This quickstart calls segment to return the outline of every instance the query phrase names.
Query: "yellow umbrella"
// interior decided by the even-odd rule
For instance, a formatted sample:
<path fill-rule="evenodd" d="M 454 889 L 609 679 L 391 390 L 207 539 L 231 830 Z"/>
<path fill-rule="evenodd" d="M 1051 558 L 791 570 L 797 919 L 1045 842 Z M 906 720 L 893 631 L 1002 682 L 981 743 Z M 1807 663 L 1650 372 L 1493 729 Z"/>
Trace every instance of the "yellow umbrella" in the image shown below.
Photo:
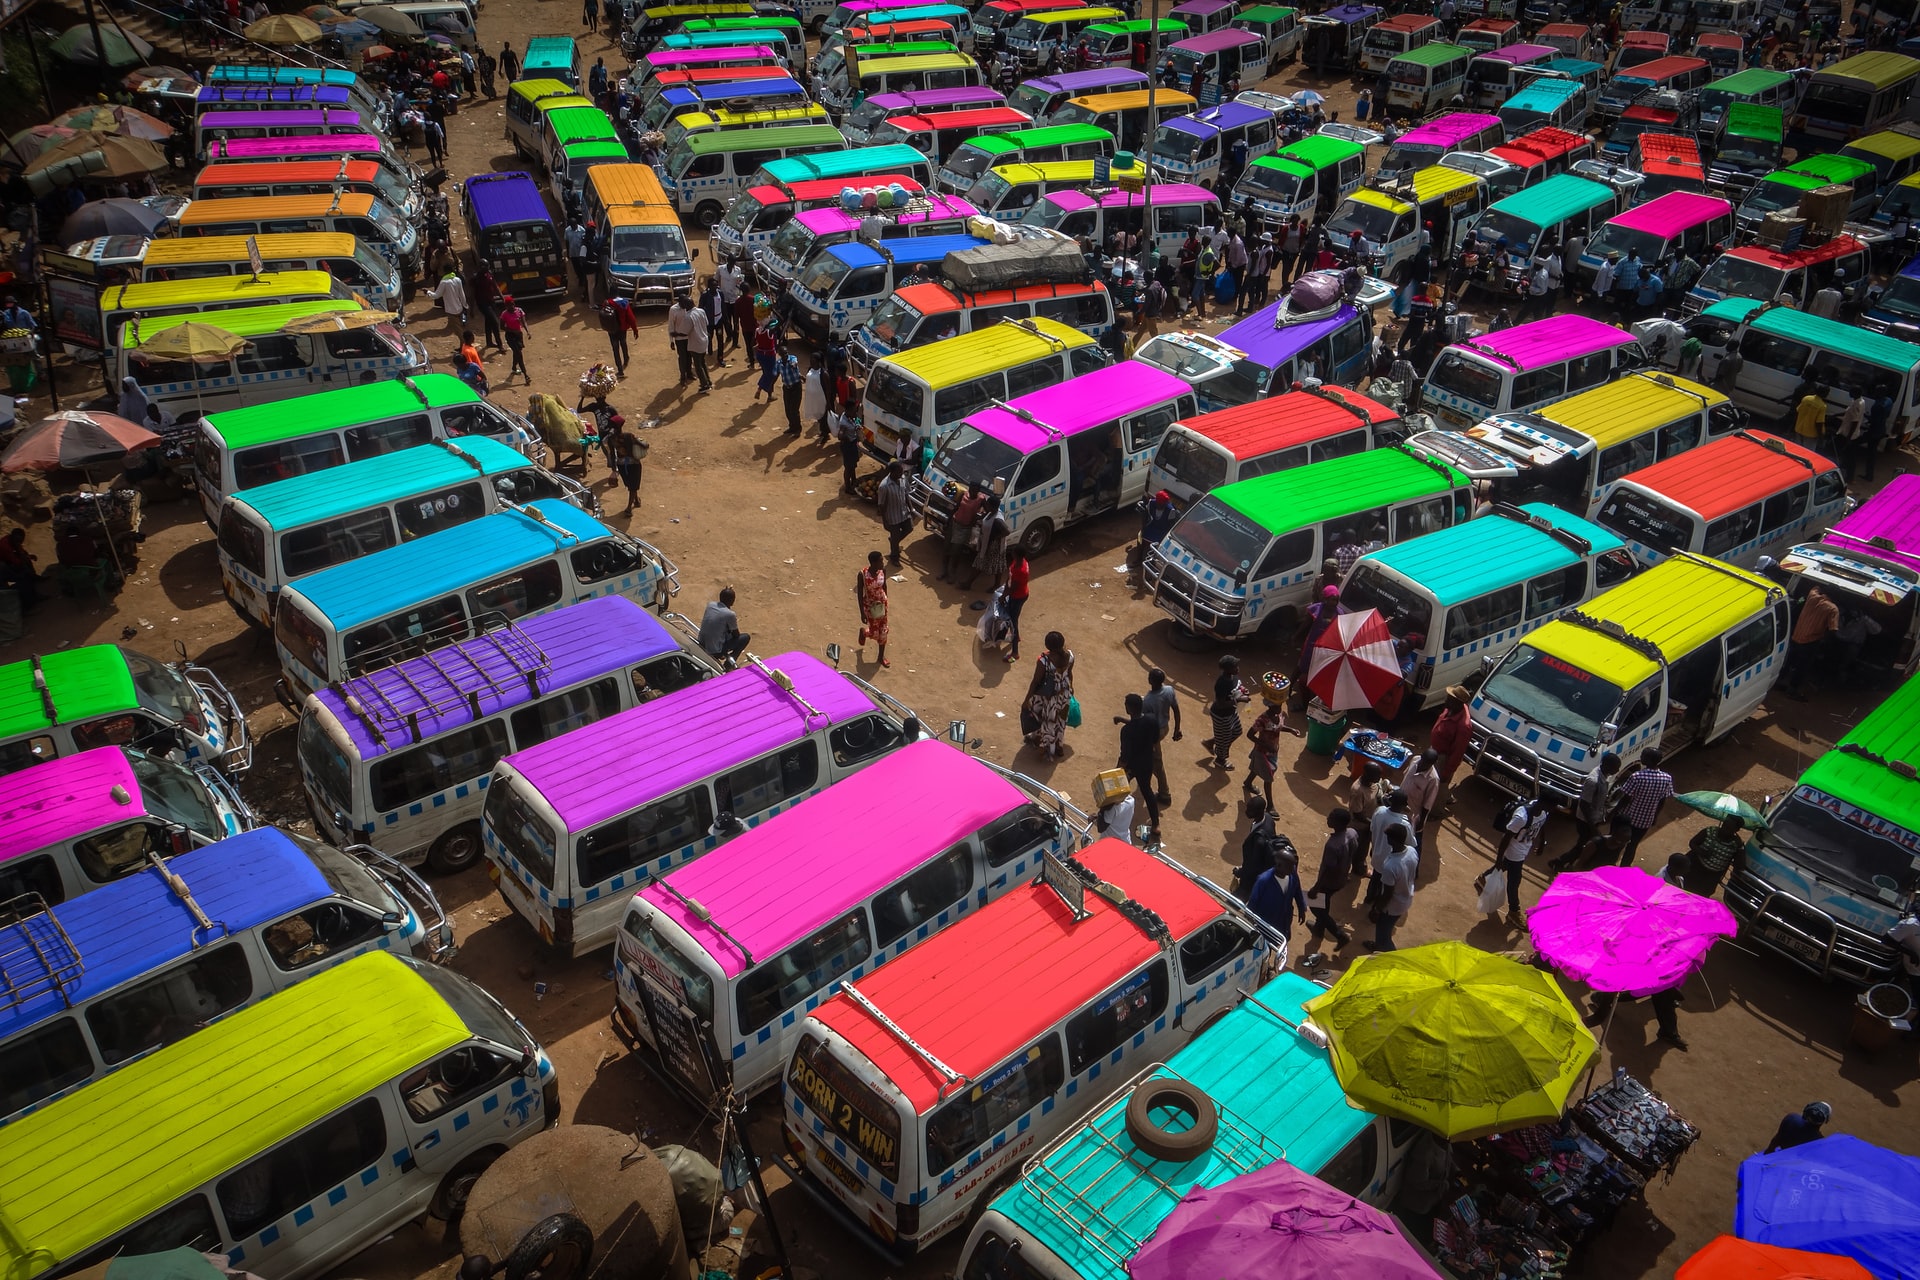
<path fill-rule="evenodd" d="M 247 346 L 247 340 L 217 326 L 197 321 L 185 321 L 162 330 L 153 337 L 140 342 L 133 350 L 136 354 L 164 360 L 185 360 L 197 363 L 218 363 L 226 360 Z"/>
<path fill-rule="evenodd" d="M 282 326 L 282 331 L 297 334 L 366 328 L 395 320 L 398 315 L 390 310 L 364 310 L 324 312 L 295 318 Z"/>
<path fill-rule="evenodd" d="M 1304 1011 L 1330 1037 L 1332 1065 L 1351 1106 L 1408 1119 L 1454 1141 L 1557 1119 L 1598 1045 L 1551 974 L 1456 941 L 1357 958 L 1331 990 L 1305 1003 Z"/>
<path fill-rule="evenodd" d="M 242 29 L 247 38 L 261 43 L 277 45 L 298 45 L 318 40 L 323 34 L 322 28 L 312 20 L 295 14 L 275 13 L 255 22 Z"/>

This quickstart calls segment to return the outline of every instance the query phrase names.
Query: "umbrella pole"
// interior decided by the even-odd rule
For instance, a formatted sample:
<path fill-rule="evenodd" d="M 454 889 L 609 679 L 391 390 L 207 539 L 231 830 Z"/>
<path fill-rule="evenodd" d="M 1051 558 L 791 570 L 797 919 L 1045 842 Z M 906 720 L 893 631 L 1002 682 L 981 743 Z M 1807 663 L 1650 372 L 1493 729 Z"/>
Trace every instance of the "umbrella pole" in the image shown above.
<path fill-rule="evenodd" d="M 1620 1003 L 1620 993 L 1615 993 L 1606 1018 L 1597 1037 L 1598 1047 L 1602 1049 L 1606 1046 L 1610 1032 L 1611 1025 Z M 1582 1095 L 1583 1099 L 1590 1095 L 1592 1088 L 1592 1080 L 1600 1058 L 1598 1051 L 1588 1068 L 1583 1084 Z"/>
<path fill-rule="evenodd" d="M 25 42 L 28 46 L 36 74 L 41 84 L 49 119 L 58 114 L 51 96 L 50 86 L 39 54 L 37 41 L 30 39 Z"/>
<path fill-rule="evenodd" d="M 124 582 L 126 575 L 125 568 L 121 561 L 109 526 L 105 518 L 104 502 L 96 502 L 95 507 L 96 517 L 101 526 L 102 532 L 117 572 Z M 93 484 L 93 490 L 97 497 L 102 492 L 97 484 Z"/>

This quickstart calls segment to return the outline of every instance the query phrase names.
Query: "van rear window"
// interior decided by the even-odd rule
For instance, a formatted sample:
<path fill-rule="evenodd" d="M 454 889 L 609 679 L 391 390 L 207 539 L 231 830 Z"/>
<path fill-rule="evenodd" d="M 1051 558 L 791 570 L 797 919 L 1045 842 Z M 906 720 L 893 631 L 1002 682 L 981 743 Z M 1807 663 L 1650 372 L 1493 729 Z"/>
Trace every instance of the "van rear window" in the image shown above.
<path fill-rule="evenodd" d="M 803 1037 L 788 1070 L 788 1082 L 796 1095 L 833 1131 L 855 1147 L 869 1163 L 890 1179 L 899 1173 L 900 1123 L 895 1108 L 872 1088 L 858 1080 L 827 1049 L 825 1040 L 810 1035 Z M 1053 1055 L 1057 1066 L 1058 1049 Z"/>

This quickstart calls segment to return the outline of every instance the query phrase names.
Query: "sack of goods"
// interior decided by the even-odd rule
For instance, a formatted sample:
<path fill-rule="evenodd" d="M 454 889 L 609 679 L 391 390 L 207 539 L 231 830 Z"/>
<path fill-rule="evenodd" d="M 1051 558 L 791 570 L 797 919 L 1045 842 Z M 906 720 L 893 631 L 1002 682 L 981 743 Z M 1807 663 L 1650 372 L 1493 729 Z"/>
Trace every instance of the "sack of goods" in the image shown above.
<path fill-rule="evenodd" d="M 1087 262 L 1075 241 L 1066 236 L 1052 235 L 1041 237 L 1017 236 L 1007 243 L 996 242 L 977 248 L 947 253 L 941 270 L 948 281 L 961 290 L 974 291 L 1010 288 L 1025 284 L 1081 282 L 1089 277 Z"/>

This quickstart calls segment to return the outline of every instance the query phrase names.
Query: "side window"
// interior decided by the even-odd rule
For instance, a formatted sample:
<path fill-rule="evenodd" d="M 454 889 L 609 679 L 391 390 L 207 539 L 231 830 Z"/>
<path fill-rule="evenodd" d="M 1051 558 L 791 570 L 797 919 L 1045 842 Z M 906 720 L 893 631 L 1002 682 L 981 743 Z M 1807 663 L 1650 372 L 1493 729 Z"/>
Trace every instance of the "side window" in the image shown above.
<path fill-rule="evenodd" d="M 1157 233 L 1162 235 L 1196 229 L 1201 225 L 1205 210 L 1204 205 L 1194 204 L 1173 204 L 1156 208 Z"/>
<path fill-rule="evenodd" d="M 1846 481 L 1841 471 L 1834 469 L 1820 473 L 1813 482 L 1813 503 L 1817 506 L 1824 506 L 1840 501 L 1846 494 Z"/>
<path fill-rule="evenodd" d="M 63 1017 L 10 1040 L 0 1047 L 0 1114 L 8 1115 L 89 1078 L 94 1073 L 93 1060 L 76 1018 Z"/>
<path fill-rule="evenodd" d="M 1017 494 L 1026 493 L 1056 479 L 1060 473 L 1060 446 L 1054 443 L 1027 457 L 1020 470 L 1012 491 Z"/>
<path fill-rule="evenodd" d="M 397 543 L 393 519 L 385 508 L 357 513 L 290 531 L 280 538 L 280 551 L 283 578 L 288 580 L 391 547 Z"/>
<path fill-rule="evenodd" d="M 1134 1036 L 1150 1027 L 1168 1005 L 1169 975 L 1165 958 L 1159 958 L 1068 1021 L 1065 1027 L 1070 1075 L 1077 1076 L 1124 1045 Z"/>
<path fill-rule="evenodd" d="M 1635 562 L 1625 550 L 1614 550 L 1596 557 L 1594 563 L 1594 594 L 1607 590 L 1627 580 L 1635 570 Z"/>
<path fill-rule="evenodd" d="M 685 653 L 672 653 L 643 663 L 632 670 L 631 675 L 636 703 L 648 701 L 659 696 L 696 684 L 713 672 L 711 668 L 695 661 Z"/>
<path fill-rule="evenodd" d="M 376 810 L 391 811 L 472 780 L 486 776 L 508 751 L 506 727 L 495 717 L 375 760 L 369 771 L 370 797 Z"/>
<path fill-rule="evenodd" d="M 1523 615 L 1523 594 L 1521 586 L 1515 584 L 1455 606 L 1448 611 L 1443 646 L 1449 649 L 1479 640 L 1518 624 Z"/>
<path fill-rule="evenodd" d="M 236 358 L 238 371 L 242 376 L 271 372 L 305 369 L 313 363 L 307 339 L 298 335 L 282 334 L 266 334 L 253 337 Z"/>
<path fill-rule="evenodd" d="M 1349 431 L 1312 443 L 1310 451 L 1311 462 L 1319 462 L 1363 452 L 1366 444 L 1365 431 Z M 1242 476 L 1247 475 L 1243 466 Z"/>
<path fill-rule="evenodd" d="M 1808 506 L 1810 485 L 1800 484 L 1789 490 L 1767 499 L 1762 512 L 1761 523 L 1763 532 L 1770 534 L 1799 519 L 1805 514 Z"/>
<path fill-rule="evenodd" d="M 862 268 L 849 273 L 840 283 L 833 296 L 840 299 L 853 299 L 871 296 L 885 291 L 887 268 L 883 265 Z"/>
<path fill-rule="evenodd" d="M 1015 399 L 1028 393 L 1058 384 L 1061 380 L 1058 357 L 1051 355 L 1008 370 L 1005 376 L 1005 388 L 1004 399 Z M 1089 346 L 1077 350 L 1093 353 L 1098 348 Z"/>
<path fill-rule="evenodd" d="M 1629 473 L 1650 465 L 1655 461 L 1656 437 L 1650 433 L 1611 447 L 1601 452 L 1598 459 L 1597 486 L 1603 486 Z"/>
<path fill-rule="evenodd" d="M 1808 345 L 1749 329 L 1740 343 L 1739 354 L 1745 361 L 1773 370 L 1797 374 L 1805 368 L 1812 351 Z"/>
<path fill-rule="evenodd" d="M 1393 540 L 1397 543 L 1445 528 L 1448 521 L 1449 495 L 1444 494 L 1402 505 L 1393 511 Z"/>
<path fill-rule="evenodd" d="M 413 1072 L 400 1081 L 402 1100 L 410 1118 L 416 1121 L 429 1120 L 495 1089 L 520 1071 L 518 1060 L 482 1046 L 469 1044 L 459 1047 Z"/>
<path fill-rule="evenodd" d="M 1349 361 L 1361 355 L 1366 348 L 1368 336 L 1363 323 L 1356 322 L 1342 327 L 1330 335 L 1330 351 L 1334 369 L 1338 370 Z"/>
<path fill-rule="evenodd" d="M 380 918 L 354 905 L 337 901 L 327 901 L 277 922 L 262 932 L 273 961 L 283 970 L 292 971 L 307 967 L 336 954 L 351 950 L 380 936 L 387 927 Z"/>
<path fill-rule="evenodd" d="M 87 1011 L 87 1022 L 102 1059 L 110 1067 L 151 1049 L 176 1042 L 208 1022 L 250 1001 L 256 991 L 245 948 L 236 941 L 201 953 L 162 974 L 95 1002 Z"/>
<path fill-rule="evenodd" d="M 988 867 L 1003 866 L 1020 856 L 1037 850 L 1061 838 L 1061 827 L 1058 818 L 1038 804 L 1028 803 L 1020 809 L 995 821 L 983 830 L 980 836 Z"/>
<path fill-rule="evenodd" d="M 689 179 L 702 179 L 719 177 L 724 170 L 725 156 L 718 154 L 706 154 L 693 159 L 687 167 L 683 176 Z"/>
<path fill-rule="evenodd" d="M 62 1269 L 68 1274 L 94 1266 L 116 1257 L 166 1252 L 176 1248 L 190 1248 L 197 1252 L 220 1251 L 220 1232 L 214 1220 L 210 1204 L 204 1195 L 196 1194 L 187 1199 L 152 1214 L 137 1224 L 65 1263 Z"/>
<path fill-rule="evenodd" d="M 1068 378 L 1076 377 L 1103 366 L 1102 349 L 1095 345 L 1073 348 L 1068 354 Z M 1104 321 L 1096 320 L 1088 323 L 1104 323 Z M 1077 325 L 1082 322 L 1068 321 Z"/>
<path fill-rule="evenodd" d="M 934 392 L 934 421 L 939 424 L 956 423 L 973 413 L 989 406 L 994 399 L 1006 399 L 1021 392 L 1008 392 L 1007 375 L 996 372 L 946 387 Z"/>
<path fill-rule="evenodd" d="M 1033 312 L 1033 305 L 1023 302 L 1015 302 L 993 307 L 984 307 L 976 309 L 971 315 L 969 332 L 977 333 L 993 326 L 1003 319 L 1019 319 L 1029 317 Z"/>
<path fill-rule="evenodd" d="M 833 729 L 828 736 L 829 749 L 835 764 L 844 767 L 874 758 L 900 744 L 904 736 L 902 728 L 885 715 L 873 714 L 861 717 Z"/>
<path fill-rule="evenodd" d="M 345 434 L 349 460 L 359 460 L 425 444 L 432 438 L 431 420 L 425 413 L 346 428 Z"/>
<path fill-rule="evenodd" d="M 155 822 L 133 821 L 119 827 L 75 842 L 73 849 L 82 871 L 91 880 L 101 884 L 135 872 L 146 865 L 147 854 L 151 851 L 166 856 L 174 852 L 169 834 Z"/>
<path fill-rule="evenodd" d="M 458 485 L 444 491 L 396 503 L 394 510 L 400 526 L 402 538 L 408 540 L 455 526 L 486 514 L 484 492 L 479 481 Z"/>
<path fill-rule="evenodd" d="M 1168 428 L 1177 416 L 1174 405 L 1166 404 L 1142 412 L 1124 420 L 1126 447 L 1128 454 L 1138 454 L 1156 447 Z"/>
<path fill-rule="evenodd" d="M 1623 733 L 1640 724 L 1653 714 L 1661 700 L 1664 675 L 1656 674 L 1628 692 L 1622 700 L 1622 708 L 1618 725 Z"/>
<path fill-rule="evenodd" d="M 1570 393 L 1601 385 L 1609 380 L 1612 370 L 1612 352 L 1602 351 L 1578 357 L 1568 361 L 1565 367 L 1567 380 L 1566 390 Z"/>
<path fill-rule="evenodd" d="M 1583 596 L 1588 575 L 1588 564 L 1584 560 L 1564 570 L 1544 574 L 1526 583 L 1526 620 L 1532 621 L 1558 611 L 1580 600 Z"/>
<path fill-rule="evenodd" d="M 498 613 L 510 621 L 558 604 L 564 594 L 558 560 L 546 559 L 520 570 L 469 589 L 466 593 L 470 614 L 476 618 L 483 614 Z"/>
<path fill-rule="evenodd" d="M 638 544 L 617 538 L 608 538 L 574 550 L 570 556 L 570 564 L 577 581 L 584 584 L 592 584 L 635 573 L 647 564 L 645 553 Z"/>
<path fill-rule="evenodd" d="M 1564 395 L 1567 389 L 1566 367 L 1560 363 L 1528 373 L 1520 374 L 1515 378 L 1512 401 L 1515 408 L 1538 405 Z"/>
<path fill-rule="evenodd" d="M 1663 460 L 1695 447 L 1700 443 L 1702 436 L 1702 424 L 1697 416 L 1661 428 L 1656 434 L 1656 450 L 1658 459 Z"/>
<path fill-rule="evenodd" d="M 1251 581 L 1261 581 L 1303 567 L 1312 555 L 1316 545 L 1315 530 L 1310 527 L 1291 531 L 1275 541 L 1252 572 Z"/>
<path fill-rule="evenodd" d="M 758 1030 L 789 1009 L 793 1009 L 867 959 L 872 950 L 865 909 L 857 909 L 751 970 L 739 980 L 736 1010 L 742 1034 Z"/>
<path fill-rule="evenodd" d="M 343 655 L 350 668 L 363 658 L 394 661 L 435 647 L 463 625 L 465 618 L 458 597 L 445 597 L 348 633 L 341 640 Z M 313 634 L 307 646 L 318 654 L 314 668 L 324 669 L 324 638 L 307 622 Z M 280 612 L 279 618 L 306 622 L 306 616 L 297 609 Z M 280 637 L 285 642 L 290 626 L 276 622 Z M 300 646 L 289 643 L 289 647 L 299 653 Z"/>
<path fill-rule="evenodd" d="M 927 1126 L 928 1176 L 944 1171 L 1060 1090 L 1066 1078 L 1058 1036 L 1050 1031 L 1043 1039 L 979 1080 L 971 1089 L 930 1115 Z"/>
<path fill-rule="evenodd" d="M 1282 471 L 1307 464 L 1309 457 L 1307 448 L 1302 446 L 1263 455 L 1241 462 L 1235 479 L 1247 479 Z M 1324 460 L 1316 457 L 1315 461 Z"/>
<path fill-rule="evenodd" d="M 1704 555 L 1721 557 L 1757 537 L 1760 525 L 1760 506 L 1756 504 L 1709 523 L 1705 531 L 1702 548 Z"/>
<path fill-rule="evenodd" d="M 971 843 L 964 840 L 935 861 L 915 871 L 899 883 L 879 893 L 871 902 L 875 934 L 879 947 L 888 947 L 922 924 L 965 899 L 973 885 L 973 861 Z"/>
<path fill-rule="evenodd" d="M 65 896 L 58 867 L 51 855 L 31 855 L 0 864 L 0 903 L 27 894 L 36 894 L 50 905 L 58 905 Z M 0 1081 L 7 1078 L 4 1073 L 0 1073 Z"/>
<path fill-rule="evenodd" d="M 1772 612 L 1766 612 L 1738 628 L 1728 637 L 1726 672 L 1730 676 L 1749 669 L 1771 656 L 1775 646 L 1775 637 Z"/>
<path fill-rule="evenodd" d="M 714 816 L 707 786 L 701 783 L 602 825 L 578 837 L 578 887 L 605 883 L 620 873 L 638 868 L 702 837 L 712 828 Z"/>
<path fill-rule="evenodd" d="M 1231 917 L 1223 916 L 1194 933 L 1180 945 L 1179 952 L 1183 986 L 1194 987 L 1236 955 L 1248 952 L 1252 946 L 1252 931 Z"/>
<path fill-rule="evenodd" d="M 385 1125 L 379 1100 L 370 1096 L 331 1116 L 221 1179 L 215 1189 L 233 1239 L 243 1240 L 381 1160 L 388 1148 Z"/>
<path fill-rule="evenodd" d="M 762 813 L 777 804 L 805 795 L 817 785 L 820 773 L 818 743 L 810 738 L 733 770 L 715 783 L 722 807 L 743 818 Z"/>
<path fill-rule="evenodd" d="M 621 709 L 617 677 L 607 677 L 586 686 L 566 691 L 515 711 L 510 718 L 515 750 L 521 750 L 611 715 Z"/>

